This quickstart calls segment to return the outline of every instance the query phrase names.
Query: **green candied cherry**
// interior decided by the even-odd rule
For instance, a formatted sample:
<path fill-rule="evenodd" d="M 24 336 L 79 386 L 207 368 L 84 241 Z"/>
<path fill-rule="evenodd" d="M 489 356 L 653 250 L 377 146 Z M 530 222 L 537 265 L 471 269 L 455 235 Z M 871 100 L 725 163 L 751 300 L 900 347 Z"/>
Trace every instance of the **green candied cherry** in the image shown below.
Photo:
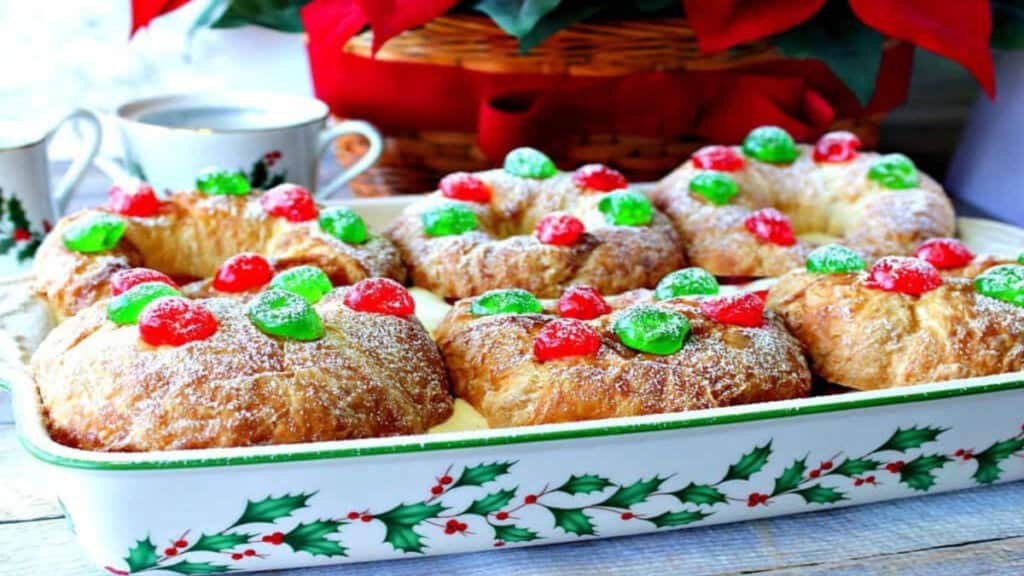
<path fill-rule="evenodd" d="M 616 320 L 613 327 L 615 333 L 625 346 L 638 351 L 658 355 L 669 355 L 679 351 L 682 347 L 691 330 L 691 325 L 686 317 L 676 312 L 649 305 L 637 305 L 625 310 Z"/>
<path fill-rule="evenodd" d="M 917 169 L 912 161 L 907 156 L 897 153 L 882 155 L 870 167 L 867 175 L 870 180 L 874 181 L 887 188 L 894 189 L 907 189 L 916 187 L 919 181 Z"/>
<path fill-rule="evenodd" d="M 319 268 L 312 266 L 299 266 L 284 271 L 276 275 L 270 283 L 269 287 L 279 289 L 299 295 L 310 304 L 315 304 L 325 295 L 331 291 L 333 286 L 327 275 Z"/>
<path fill-rule="evenodd" d="M 719 291 L 719 285 L 715 277 L 705 270 L 698 267 L 691 267 L 672 272 L 661 279 L 655 288 L 654 297 L 659 301 L 683 296 L 702 295 L 716 295 Z"/>
<path fill-rule="evenodd" d="M 421 221 L 426 235 L 434 237 L 457 235 L 477 229 L 479 225 L 476 215 L 468 206 L 455 202 L 449 202 L 429 209 L 421 215 Z"/>
<path fill-rule="evenodd" d="M 602 197 L 598 204 L 598 210 L 603 214 L 605 219 L 609 224 L 621 226 L 641 226 L 650 223 L 653 218 L 653 207 L 647 196 L 639 192 L 627 189 L 610 192 Z"/>
<path fill-rule="evenodd" d="M 325 209 L 319 213 L 318 224 L 323 231 L 343 242 L 353 245 L 363 244 L 370 238 L 364 220 L 350 208 L 338 206 Z"/>
<path fill-rule="evenodd" d="M 87 253 L 103 252 L 112 249 L 119 241 L 125 232 L 126 226 L 124 219 L 114 215 L 102 212 L 91 212 L 70 224 L 62 233 L 62 239 L 65 247 L 76 252 Z"/>
<path fill-rule="evenodd" d="M 550 158 L 538 150 L 527 147 L 522 147 L 510 151 L 506 156 L 504 162 L 504 170 L 510 174 L 523 178 L 538 179 L 545 179 L 557 174 L 557 168 Z"/>
<path fill-rule="evenodd" d="M 1024 307 L 1024 266 L 1013 264 L 1007 264 L 988 269 L 975 279 L 975 287 L 978 292 L 986 296 L 1000 300 L 1019 306 Z"/>
<path fill-rule="evenodd" d="M 858 253 L 847 247 L 837 244 L 827 244 L 814 249 L 808 256 L 806 264 L 807 271 L 819 274 L 832 274 L 854 272 L 866 269 L 866 264 L 864 260 Z"/>
<path fill-rule="evenodd" d="M 726 205 L 738 192 L 738 184 L 729 174 L 715 170 L 704 170 L 697 173 L 691 180 L 689 184 L 689 190 L 701 196 L 713 204 L 718 205 Z"/>
<path fill-rule="evenodd" d="M 251 186 L 245 175 L 239 171 L 230 171 L 211 167 L 202 171 L 197 178 L 196 186 L 199 191 L 209 195 L 220 195 L 241 196 L 248 195 L 251 191 Z"/>
<path fill-rule="evenodd" d="M 107 315 L 110 320 L 119 325 L 137 324 L 140 315 L 145 307 L 151 302 L 161 297 L 174 296 L 180 296 L 179 291 L 163 282 L 146 282 L 135 286 L 128 290 L 108 300 L 106 307 Z"/>
<path fill-rule="evenodd" d="M 255 297 L 248 305 L 248 315 L 251 321 L 258 329 L 266 334 L 301 341 L 317 340 L 324 335 L 324 326 L 315 309 L 301 296 L 281 289 L 271 288 Z"/>
<path fill-rule="evenodd" d="M 544 310 L 538 299 L 528 291 L 520 289 L 503 289 L 489 291 L 473 300 L 470 310 L 475 316 L 485 316 L 499 314 L 519 314 L 540 313 Z"/>
<path fill-rule="evenodd" d="M 751 131 L 743 141 L 742 148 L 745 155 L 766 163 L 779 164 L 787 164 L 793 162 L 799 155 L 799 151 L 792 137 L 782 128 L 775 126 L 762 126 Z"/>

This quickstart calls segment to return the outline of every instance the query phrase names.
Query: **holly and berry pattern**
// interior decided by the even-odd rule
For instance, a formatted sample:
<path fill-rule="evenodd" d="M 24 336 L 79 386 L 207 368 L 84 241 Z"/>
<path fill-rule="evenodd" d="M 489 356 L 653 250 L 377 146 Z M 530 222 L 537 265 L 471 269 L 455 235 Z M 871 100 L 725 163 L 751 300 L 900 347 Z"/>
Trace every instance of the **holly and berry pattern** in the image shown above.
<path fill-rule="evenodd" d="M 714 483 L 696 483 L 675 472 L 617 480 L 593 473 L 572 474 L 538 487 L 515 486 L 515 461 L 497 461 L 444 470 L 424 487 L 422 499 L 379 510 L 353 508 L 342 511 L 339 516 L 288 522 L 296 512 L 310 507 L 316 492 L 288 494 L 247 501 L 237 520 L 218 532 L 193 534 L 187 530 L 159 545 L 149 536 L 134 543 L 124 558 L 124 568 L 108 566 L 107 571 L 119 575 L 156 571 L 181 574 L 221 574 L 242 568 L 259 569 L 257 564 L 242 564 L 281 554 L 346 557 L 345 536 L 365 525 L 382 524 L 384 542 L 398 554 L 425 553 L 429 541 L 444 538 L 473 538 L 497 548 L 549 538 L 599 536 L 599 527 L 615 523 L 644 523 L 652 529 L 676 528 L 704 521 L 728 508 L 755 509 L 785 499 L 797 499 L 808 507 L 822 507 L 850 500 L 854 490 L 869 490 L 885 484 L 896 484 L 914 493 L 928 492 L 938 484 L 937 471 L 957 463 L 974 466 L 971 477 L 979 486 L 999 481 L 1011 456 L 1024 457 L 1024 425 L 1014 435 L 981 449 L 961 448 L 949 454 L 928 448 L 950 429 L 931 426 L 913 426 L 898 429 L 876 448 L 858 456 L 839 453 L 813 460 L 809 454 L 793 460 L 773 477 L 763 472 L 776 453 L 771 438 L 738 456 Z M 331 509 L 330 503 L 317 503 L 316 509 Z"/>
<path fill-rule="evenodd" d="M 8 255 L 12 253 L 19 263 L 34 257 L 45 235 L 51 228 L 51 224 L 47 221 L 43 221 L 43 230 L 34 228 L 28 218 L 20 199 L 15 196 L 6 196 L 4 190 L 0 187 L 0 255 Z"/>
<path fill-rule="evenodd" d="M 274 171 L 274 167 L 283 157 L 283 153 L 277 150 L 274 150 L 266 153 L 254 162 L 251 169 L 247 175 L 250 185 L 254 188 L 265 190 L 286 182 L 287 170 Z"/>

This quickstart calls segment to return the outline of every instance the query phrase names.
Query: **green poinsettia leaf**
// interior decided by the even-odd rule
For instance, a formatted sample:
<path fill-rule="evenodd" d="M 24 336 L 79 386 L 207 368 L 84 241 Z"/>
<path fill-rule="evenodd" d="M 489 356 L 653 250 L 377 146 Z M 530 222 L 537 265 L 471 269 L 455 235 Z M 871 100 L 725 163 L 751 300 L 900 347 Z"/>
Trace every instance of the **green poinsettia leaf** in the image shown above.
<path fill-rule="evenodd" d="M 1024 49 L 1024 3 L 1019 0 L 992 0 L 991 4 L 993 28 L 990 37 L 990 44 L 993 48 L 1009 50 L 1015 50 Z"/>
<path fill-rule="evenodd" d="M 661 477 L 656 476 L 648 480 L 640 480 L 628 486 L 621 486 L 614 493 L 601 503 L 604 506 L 622 508 L 629 508 L 636 504 L 646 501 L 649 496 L 659 488 L 666 479 Z"/>
<path fill-rule="evenodd" d="M 297 510 L 306 507 L 309 499 L 316 493 L 302 493 L 293 495 L 289 494 L 281 497 L 268 497 L 259 501 L 249 500 L 241 517 L 231 527 L 252 523 L 272 523 L 279 519 L 287 517 Z"/>
<path fill-rule="evenodd" d="M 793 492 L 799 494 L 807 503 L 814 504 L 830 504 L 847 499 L 846 495 L 835 488 L 823 486 L 819 484 Z"/>
<path fill-rule="evenodd" d="M 345 522 L 321 520 L 300 524 L 284 535 L 283 542 L 297 552 L 306 552 L 312 555 L 333 556 L 346 556 L 346 550 L 339 541 L 327 539 L 326 536 L 336 533 Z"/>
<path fill-rule="evenodd" d="M 795 461 L 791 466 L 787 467 L 779 477 L 775 479 L 774 488 L 771 497 L 787 491 L 792 490 L 798 487 L 802 481 L 806 468 L 806 457 L 802 459 Z"/>
<path fill-rule="evenodd" d="M 453 487 L 466 486 L 481 486 L 486 483 L 494 480 L 503 475 L 508 473 L 509 469 L 516 463 L 513 461 L 507 461 L 479 465 L 465 468 L 453 485 Z"/>
<path fill-rule="evenodd" d="M 862 104 L 867 104 L 872 96 L 881 61 L 884 38 L 882 34 L 862 23 L 854 14 L 846 2 L 829 2 L 816 14 L 806 21 L 786 31 L 771 38 L 770 42 L 786 56 L 792 58 L 811 58 L 823 61 L 856 96 Z"/>
<path fill-rule="evenodd" d="M 540 20 L 529 32 L 519 38 L 519 48 L 521 53 L 528 52 L 556 33 L 572 25 L 593 17 L 604 9 L 608 2 L 590 1 L 592 2 L 566 2 Z"/>
<path fill-rule="evenodd" d="M 244 533 L 224 533 L 210 535 L 206 534 L 202 534 L 189 549 L 189 551 L 204 551 L 219 552 L 231 549 L 242 544 L 250 542 L 255 535 Z"/>
<path fill-rule="evenodd" d="M 726 502 L 726 497 L 721 491 L 714 487 L 709 485 L 699 485 L 691 483 L 682 489 L 672 494 L 683 503 L 689 503 L 699 505 L 712 505 Z"/>
<path fill-rule="evenodd" d="M 475 514 L 483 516 L 496 512 L 507 506 L 516 493 L 516 488 L 508 490 L 501 490 L 497 492 L 489 494 L 479 499 L 473 501 L 470 506 L 466 509 L 465 514 Z"/>
<path fill-rule="evenodd" d="M 301 8 L 311 0 L 229 0 L 226 8 L 220 11 L 219 16 L 209 25 L 214 28 L 231 28 L 249 25 L 256 25 L 284 32 L 303 32 L 304 28 L 300 14 Z"/>
<path fill-rule="evenodd" d="M 849 477 L 857 476 L 866 472 L 876 470 L 881 466 L 882 462 L 868 458 L 852 458 L 844 461 L 834 468 L 833 473 L 844 476 Z"/>
<path fill-rule="evenodd" d="M 982 452 L 973 456 L 977 463 L 977 469 L 973 477 L 978 483 L 985 484 L 993 483 L 1000 478 L 1002 471 L 1000 463 L 1016 453 L 1024 450 L 1024 439 L 1018 438 L 1014 438 L 997 442 Z"/>
<path fill-rule="evenodd" d="M 182 574 L 192 575 L 215 574 L 220 574 L 235 571 L 232 567 L 226 565 L 216 564 L 209 562 L 195 562 L 184 560 L 178 563 L 159 567 L 160 570 Z"/>
<path fill-rule="evenodd" d="M 588 535 L 592 535 L 596 533 L 591 518 L 585 514 L 584 509 L 564 509 L 551 507 L 547 509 L 554 515 L 555 522 L 555 526 L 570 534 L 575 534 L 579 536 Z"/>
<path fill-rule="evenodd" d="M 887 450 L 902 452 L 912 449 L 918 448 L 925 444 L 936 440 L 938 436 L 947 431 L 949 428 L 929 427 L 919 427 L 915 426 L 908 429 L 898 428 L 888 440 L 881 446 L 875 452 Z"/>
<path fill-rule="evenodd" d="M 711 513 L 706 513 L 699 511 L 682 510 L 675 512 L 666 512 L 653 517 L 647 518 L 647 520 L 655 524 L 658 528 L 684 526 L 699 521 L 711 515 Z"/>
<path fill-rule="evenodd" d="M 907 462 L 904 465 L 900 470 L 900 482 L 915 490 L 922 491 L 927 491 L 935 484 L 936 478 L 932 471 L 941 468 L 952 459 L 944 455 L 936 454 L 923 455 Z"/>
<path fill-rule="evenodd" d="M 532 530 L 512 525 L 500 525 L 490 524 L 494 531 L 494 539 L 510 543 L 515 542 L 525 542 L 535 540 L 539 538 L 538 534 Z"/>
<path fill-rule="evenodd" d="M 490 16 L 499 27 L 507 33 L 517 38 L 521 38 L 531 31 L 543 17 L 559 6 L 562 0 L 482 0 L 476 4 L 476 9 Z"/>
<path fill-rule="evenodd" d="M 723 481 L 736 480 L 747 480 L 754 474 L 760 471 L 768 461 L 772 451 L 772 442 L 770 441 L 762 447 L 757 447 L 750 452 L 743 455 L 737 463 L 729 466 Z"/>
<path fill-rule="evenodd" d="M 592 474 L 587 474 L 580 476 L 572 475 L 567 481 L 555 490 L 563 492 L 573 495 L 580 494 L 585 494 L 602 491 L 613 484 L 608 479 Z"/>
<path fill-rule="evenodd" d="M 156 565 L 158 561 L 158 556 L 156 552 L 156 547 L 148 536 L 146 539 L 136 541 L 136 545 L 129 550 L 128 555 L 124 559 L 129 568 L 129 572 L 136 572 L 150 568 Z"/>

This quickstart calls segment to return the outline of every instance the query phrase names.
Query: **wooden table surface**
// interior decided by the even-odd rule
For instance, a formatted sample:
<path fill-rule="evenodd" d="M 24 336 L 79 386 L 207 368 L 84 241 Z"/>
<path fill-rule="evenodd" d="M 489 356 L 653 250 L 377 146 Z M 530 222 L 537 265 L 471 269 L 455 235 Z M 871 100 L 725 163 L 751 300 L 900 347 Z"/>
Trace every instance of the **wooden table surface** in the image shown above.
<path fill-rule="evenodd" d="M 597 576 L 607 574 L 768 574 L 773 576 L 795 574 L 937 574 L 941 575 L 1024 574 L 1024 481 L 998 486 L 768 520 L 691 529 L 660 534 L 461 555 L 290 571 L 287 575 L 306 576 L 342 573 L 348 575 L 445 573 L 487 576 L 496 574 Z M 19 445 L 13 425 L 0 423 L 0 574 L 5 576 L 94 575 L 105 573 L 88 562 L 54 502 L 49 497 L 40 470 Z M 96 192 L 77 197 L 76 204 L 89 205 L 100 202 Z M 93 174 L 85 189 L 102 191 L 102 177 Z"/>

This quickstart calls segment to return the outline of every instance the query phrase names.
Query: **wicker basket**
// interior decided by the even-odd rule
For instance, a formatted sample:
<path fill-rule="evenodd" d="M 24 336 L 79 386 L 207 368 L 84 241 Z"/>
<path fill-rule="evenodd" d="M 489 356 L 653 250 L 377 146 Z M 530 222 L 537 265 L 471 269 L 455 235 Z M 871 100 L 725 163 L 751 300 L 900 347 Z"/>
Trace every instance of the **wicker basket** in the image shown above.
<path fill-rule="evenodd" d="M 418 29 L 408 31 L 387 42 L 376 56 L 378 60 L 449 66 L 490 73 L 535 73 L 580 76 L 620 76 L 636 72 L 667 71 L 725 70 L 779 59 L 780 55 L 765 43 L 753 43 L 711 56 L 699 53 L 693 31 L 683 19 L 636 20 L 579 24 L 559 32 L 526 54 L 519 53 L 518 42 L 483 16 L 451 14 L 437 19 Z M 380 162 L 350 184 L 357 196 L 378 196 L 434 190 L 440 177 L 456 170 L 474 171 L 494 167 L 477 145 L 477 134 L 470 132 L 388 131 L 385 146 Z M 560 167 L 569 168 L 593 161 L 613 165 L 635 181 L 654 180 L 664 175 L 706 142 L 687 138 L 669 139 L 642 137 L 626 134 L 593 134 L 574 137 L 563 156 L 553 158 Z M 855 131 L 867 147 L 875 147 L 881 115 L 838 121 L 833 128 Z M 335 151 L 341 164 L 348 166 L 362 154 L 367 143 L 360 136 L 340 138 Z M 347 42 L 345 52 L 370 58 L 372 35 L 366 31 Z"/>

